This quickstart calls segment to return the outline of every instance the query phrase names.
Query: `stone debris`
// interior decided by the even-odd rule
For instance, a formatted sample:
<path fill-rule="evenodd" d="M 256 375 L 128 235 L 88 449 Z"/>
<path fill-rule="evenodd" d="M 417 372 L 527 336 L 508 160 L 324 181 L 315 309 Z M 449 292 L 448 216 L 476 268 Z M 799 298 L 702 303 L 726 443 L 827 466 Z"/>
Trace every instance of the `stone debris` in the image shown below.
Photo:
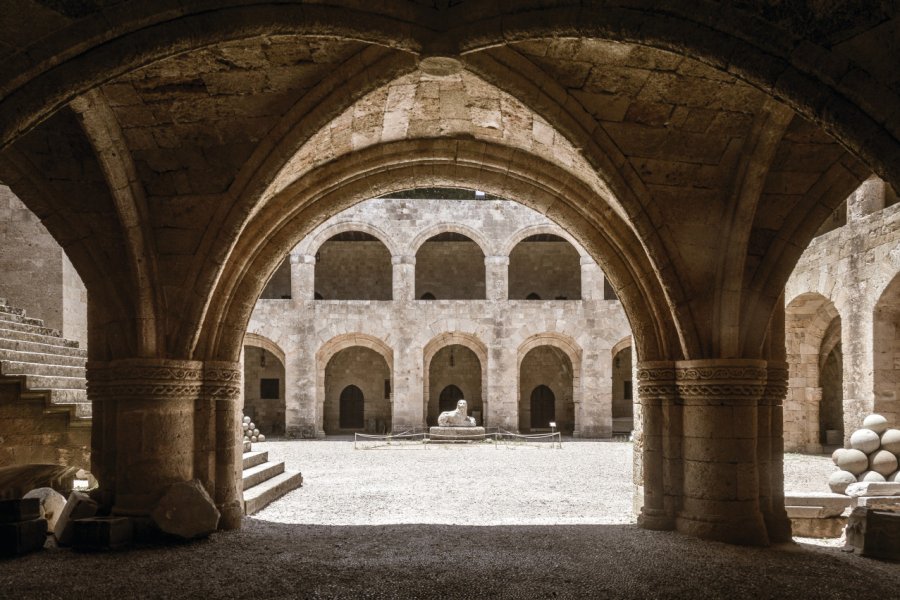
<path fill-rule="evenodd" d="M 857 507 L 851 514 L 845 531 L 847 548 L 858 550 L 863 556 L 892 560 L 900 560 L 900 512 L 875 510 L 865 507 Z"/>
<path fill-rule="evenodd" d="M 41 508 L 39 500 L 35 498 L 8 500 L 0 501 L 0 556 L 15 556 L 42 549 L 46 540 L 47 521 L 40 517 Z"/>
<path fill-rule="evenodd" d="M 66 499 L 63 495 L 48 487 L 41 487 L 33 490 L 24 495 L 24 499 L 35 498 L 39 500 L 41 511 L 41 516 L 48 521 L 48 530 L 52 532 L 55 528 L 57 522 L 66 504 Z"/>
<path fill-rule="evenodd" d="M 845 493 L 852 498 L 864 496 L 900 496 L 900 483 L 884 482 L 861 482 L 855 483 L 848 486 Z"/>
<path fill-rule="evenodd" d="M 900 430 L 890 428 L 886 418 L 877 414 L 871 414 L 864 419 L 865 427 L 854 432 L 850 437 L 851 448 L 838 448 L 832 455 L 832 460 L 840 470 L 830 475 L 828 482 L 829 488 L 835 493 L 843 493 L 855 482 L 875 483 L 900 482 Z"/>
<path fill-rule="evenodd" d="M 67 501 L 55 525 L 54 532 L 58 544 L 63 545 L 70 545 L 74 534 L 74 520 L 93 517 L 96 513 L 98 509 L 97 503 L 85 494 L 74 490 L 69 496 Z"/>
<path fill-rule="evenodd" d="M 215 531 L 218 525 L 220 514 L 212 499 L 203 487 L 199 480 L 195 480 L 173 484 L 160 499 L 156 507 L 151 513 L 151 517 L 158 527 L 165 533 L 185 539 L 192 539 L 206 536 Z"/>
<path fill-rule="evenodd" d="M 72 546 L 75 550 L 84 551 L 115 550 L 123 548 L 131 544 L 134 538 L 134 527 L 131 519 L 123 517 L 93 517 L 74 521 L 74 533 Z"/>

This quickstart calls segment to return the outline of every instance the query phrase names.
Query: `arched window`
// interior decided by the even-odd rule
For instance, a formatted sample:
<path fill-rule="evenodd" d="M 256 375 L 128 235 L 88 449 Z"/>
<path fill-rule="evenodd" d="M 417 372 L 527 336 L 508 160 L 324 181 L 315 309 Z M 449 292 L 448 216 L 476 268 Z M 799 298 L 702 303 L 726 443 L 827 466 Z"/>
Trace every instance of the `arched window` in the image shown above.
<path fill-rule="evenodd" d="M 510 300 L 553 298 L 558 300 L 573 299 L 581 299 L 581 260 L 577 250 L 566 240 L 556 235 L 547 233 L 533 235 L 524 239 L 515 246 L 509 255 L 508 296 Z"/>
<path fill-rule="evenodd" d="M 464 398 L 462 390 L 455 385 L 451 384 L 445 387 L 441 392 L 439 396 L 439 411 L 442 412 L 455 410 L 458 401 Z"/>
<path fill-rule="evenodd" d="M 379 239 L 367 233 L 358 231 L 348 231 L 332 236 L 318 248 L 314 279 L 314 288 L 324 300 L 392 300 L 392 268 L 390 251 Z"/>
<path fill-rule="evenodd" d="M 341 392 L 340 399 L 340 408 L 339 425 L 341 429 L 360 429 L 364 428 L 364 397 L 362 391 L 356 385 L 349 385 Z"/>
<path fill-rule="evenodd" d="M 417 250 L 415 264 L 415 295 L 421 298 L 426 292 L 445 299 L 468 300 L 486 298 L 484 254 L 479 245 L 465 235 L 453 232 L 444 232 L 427 239 Z"/>
<path fill-rule="evenodd" d="M 531 406 L 531 428 L 535 429 L 550 428 L 550 422 L 555 421 L 555 396 L 550 388 L 543 384 L 535 387 L 531 394 L 530 402 Z"/>
<path fill-rule="evenodd" d="M 531 293 L 530 293 L 526 296 L 526 300 L 540 300 L 541 298 L 537 293 L 533 292 Z"/>
<path fill-rule="evenodd" d="M 430 292 L 426 292 L 421 295 L 420 299 L 423 300 L 434 300 L 436 299 L 434 295 Z"/>

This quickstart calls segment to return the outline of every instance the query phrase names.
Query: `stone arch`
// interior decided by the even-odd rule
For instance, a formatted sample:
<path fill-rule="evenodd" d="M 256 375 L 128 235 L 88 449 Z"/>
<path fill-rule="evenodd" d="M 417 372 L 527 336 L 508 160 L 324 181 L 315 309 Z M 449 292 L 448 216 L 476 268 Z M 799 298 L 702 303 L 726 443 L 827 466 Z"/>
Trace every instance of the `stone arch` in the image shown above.
<path fill-rule="evenodd" d="M 541 234 L 550 234 L 558 236 L 571 244 L 576 250 L 580 256 L 589 256 L 580 245 L 575 238 L 561 228 L 548 224 L 535 224 L 523 228 L 515 232 L 508 238 L 499 244 L 498 255 L 504 256 L 508 256 L 517 245 L 525 239 L 531 236 Z"/>
<path fill-rule="evenodd" d="M 523 237 L 509 251 L 507 265 L 507 294 L 509 299 L 582 300 L 584 296 L 586 282 L 582 281 L 582 262 L 589 259 L 571 240 L 571 236 L 562 236 L 551 227 L 529 227 L 517 233 L 516 238 L 524 231 L 534 231 L 527 236 Z M 528 241 L 531 235 L 552 235 L 559 242 L 555 243 L 533 243 Z"/>
<path fill-rule="evenodd" d="M 900 274 L 896 274 L 885 287 L 879 296 L 873 312 L 873 411 L 886 417 L 893 427 L 900 427 L 900 362 Z"/>
<path fill-rule="evenodd" d="M 251 417 L 263 435 L 284 435 L 286 427 L 285 423 L 287 390 L 286 371 L 286 355 L 283 349 L 274 341 L 260 334 L 248 332 L 244 339 L 243 377 L 244 389 L 244 415 Z M 259 351 L 260 362 L 256 365 L 250 358 L 248 348 Z M 266 364 L 265 359 L 266 354 L 273 356 L 279 363 L 278 365 Z M 264 383 L 272 383 L 277 378 L 277 389 L 268 390 Z"/>
<path fill-rule="evenodd" d="M 822 435 L 820 431 L 820 412 L 822 397 L 822 386 L 820 366 L 823 342 L 832 323 L 836 320 L 840 323 L 840 314 L 831 300 L 815 292 L 807 292 L 797 296 L 787 303 L 785 311 L 785 330 L 787 361 L 789 368 L 789 389 L 784 405 L 784 434 L 786 450 L 815 453 L 822 451 Z"/>
<path fill-rule="evenodd" d="M 314 291 L 324 300 L 356 300 L 389 301 L 393 299 L 393 262 L 396 248 L 388 245 L 384 239 L 391 239 L 377 228 L 369 225 L 354 226 L 356 223 L 338 223 L 317 234 L 307 248 L 306 254 L 312 255 Z M 351 232 L 369 234 L 373 239 L 345 243 L 334 238 L 342 234 Z"/>
<path fill-rule="evenodd" d="M 572 403 L 574 407 L 574 413 L 573 434 L 578 437 L 581 431 L 581 408 L 584 400 L 583 396 L 582 373 L 583 363 L 582 359 L 583 351 L 579 344 L 570 336 L 555 332 L 542 332 L 530 336 L 520 343 L 517 349 L 516 376 L 518 382 L 521 378 L 522 363 L 528 353 L 540 347 L 552 347 L 561 351 L 567 357 L 572 369 Z M 517 388 L 519 392 L 519 405 L 528 400 L 522 397 L 521 387 L 517 382 Z"/>
<path fill-rule="evenodd" d="M 415 256 L 421 248 L 423 244 L 433 237 L 442 233 L 455 233 L 466 236 L 476 244 L 481 250 L 484 256 L 493 256 L 495 251 L 492 244 L 482 233 L 475 229 L 465 225 L 449 222 L 443 223 L 436 223 L 417 233 L 413 239 L 408 242 L 403 254 L 410 256 Z"/>
<path fill-rule="evenodd" d="M 248 331 L 245 335 L 244 340 L 244 346 L 251 346 L 261 348 L 266 350 L 277 357 L 284 365 L 286 360 L 286 354 L 279 344 L 273 340 L 260 334 Z"/>
<path fill-rule="evenodd" d="M 459 331 L 450 331 L 440 333 L 427 342 L 422 351 L 423 369 L 423 418 L 427 419 L 429 405 L 431 401 L 430 384 L 430 369 L 432 361 L 437 353 L 443 349 L 455 345 L 463 346 L 474 353 L 480 364 L 481 374 L 481 392 L 484 418 L 488 413 L 488 398 L 487 394 L 489 373 L 488 368 L 488 352 L 487 347 L 476 334 Z"/>
<path fill-rule="evenodd" d="M 326 388 L 325 381 L 326 368 L 331 359 L 338 353 L 343 350 L 354 347 L 366 348 L 375 352 L 381 356 L 387 365 L 393 388 L 394 365 L 393 350 L 386 341 L 373 335 L 359 332 L 352 332 L 338 335 L 330 339 L 320 346 L 316 353 L 316 396 L 317 418 L 317 431 L 324 431 L 324 415 Z"/>
<path fill-rule="evenodd" d="M 612 422 L 613 434 L 628 434 L 634 430 L 634 420 L 636 416 L 634 409 L 635 393 L 635 382 L 633 376 L 633 369 L 637 362 L 633 350 L 631 336 L 626 336 L 614 344 L 610 350 L 612 397 Z M 627 350 L 629 359 L 627 364 L 620 364 L 623 358 L 622 354 Z"/>
<path fill-rule="evenodd" d="M 353 220 L 349 221 L 340 221 L 332 224 L 327 227 L 316 232 L 309 238 L 305 240 L 297 247 L 296 251 L 301 254 L 314 255 L 326 241 L 339 234 L 356 231 L 366 233 L 378 239 L 388 250 L 392 257 L 399 255 L 399 248 L 395 239 L 386 232 L 375 226 L 361 221 Z"/>
<path fill-rule="evenodd" d="M 677 320 L 661 301 L 664 297 L 656 280 L 646 274 L 653 272 L 632 231 L 610 211 L 592 215 L 590 219 L 568 201 L 575 198 L 594 198 L 593 192 L 550 163 L 518 153 L 506 153 L 501 146 L 465 140 L 436 139 L 390 143 L 384 147 L 372 147 L 324 166 L 308 175 L 320 184 L 310 186 L 304 178 L 292 185 L 258 215 L 259 223 L 245 231 L 223 273 L 214 297 L 219 299 L 206 313 L 205 333 L 198 341 L 201 356 L 231 356 L 234 337 L 242 334 L 260 286 L 257 278 L 248 277 L 249 272 L 266 273 L 277 267 L 278 260 L 311 230 L 310 220 L 327 206 L 331 213 L 371 197 L 417 187 L 452 186 L 476 187 L 499 197 L 509 197 L 537 210 L 571 231 L 617 287 L 642 357 L 679 355 Z M 428 171 L 425 175 L 419 164 L 421 154 L 428 153 Z"/>

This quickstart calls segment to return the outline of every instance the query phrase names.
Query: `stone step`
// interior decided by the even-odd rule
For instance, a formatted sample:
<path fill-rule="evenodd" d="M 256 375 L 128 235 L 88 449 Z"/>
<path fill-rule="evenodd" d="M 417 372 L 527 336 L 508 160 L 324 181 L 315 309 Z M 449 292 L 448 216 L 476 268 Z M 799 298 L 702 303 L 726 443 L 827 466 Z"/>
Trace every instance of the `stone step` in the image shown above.
<path fill-rule="evenodd" d="M 21 331 L 29 333 L 35 333 L 58 338 L 61 337 L 61 332 L 55 329 L 44 327 L 42 324 L 28 323 L 15 320 L 4 319 L 0 319 L 0 328 L 17 331 Z"/>
<path fill-rule="evenodd" d="M 71 366 L 26 362 L 21 362 L 5 360 L 0 360 L 0 374 L 5 375 L 34 375 L 54 377 L 80 378 L 84 379 L 86 375 L 84 367 Z"/>
<path fill-rule="evenodd" d="M 25 386 L 28 390 L 73 389 L 86 389 L 86 380 L 82 377 L 47 376 L 35 375 L 24 375 L 25 382 Z"/>
<path fill-rule="evenodd" d="M 284 461 L 273 462 L 268 461 L 258 465 L 244 470 L 242 475 L 243 487 L 245 490 L 253 487 L 284 472 Z"/>
<path fill-rule="evenodd" d="M 251 488 L 245 488 L 243 496 L 246 515 L 254 514 L 269 504 L 291 491 L 300 487 L 303 481 L 302 473 L 288 470 Z"/>
<path fill-rule="evenodd" d="M 85 404 L 90 405 L 86 389 L 58 389 L 51 389 L 49 403 L 57 405 Z"/>
<path fill-rule="evenodd" d="M 21 323 L 41 327 L 45 326 L 43 320 L 26 316 L 25 310 L 20 308 L 7 306 L 0 306 L 0 320 L 4 321 Z"/>
<path fill-rule="evenodd" d="M 7 350 L 0 347 L 0 360 L 37 364 L 84 368 L 86 363 L 86 358 L 79 356 L 71 356 L 52 353 L 22 352 L 24 351 Z"/>
<path fill-rule="evenodd" d="M 74 340 L 69 340 L 58 336 L 45 333 L 36 333 L 32 331 L 21 331 L 17 329 L 10 329 L 5 326 L 16 324 L 4 323 L 0 323 L 0 339 L 6 339 L 18 341 L 34 342 L 43 344 L 74 348 L 78 348 L 78 342 Z M 52 332 L 53 330 L 47 330 Z"/>
<path fill-rule="evenodd" d="M 268 451 L 258 451 L 254 452 L 243 452 L 243 461 L 242 468 L 246 470 L 266 462 L 268 462 Z"/>
<path fill-rule="evenodd" d="M 82 348 L 18 340 L 5 338 L 0 335 L 0 356 L 5 357 L 4 352 L 17 352 L 64 357 L 76 357 L 86 362 L 87 357 L 87 350 Z"/>

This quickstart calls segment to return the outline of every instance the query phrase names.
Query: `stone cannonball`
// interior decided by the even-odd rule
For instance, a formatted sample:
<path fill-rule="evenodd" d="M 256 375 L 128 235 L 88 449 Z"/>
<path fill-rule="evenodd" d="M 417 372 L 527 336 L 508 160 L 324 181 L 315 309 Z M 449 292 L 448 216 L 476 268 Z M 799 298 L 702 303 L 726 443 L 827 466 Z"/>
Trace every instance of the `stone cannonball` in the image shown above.
<path fill-rule="evenodd" d="M 251 418 L 248 416 L 244 416 L 242 420 L 242 422 L 248 424 L 251 422 Z"/>
<path fill-rule="evenodd" d="M 258 442 L 264 442 L 266 438 L 264 437 L 266 436 L 261 434 L 257 436 Z"/>
<path fill-rule="evenodd" d="M 245 431 L 249 430 L 249 424 L 247 423 L 242 423 L 242 429 Z"/>
<path fill-rule="evenodd" d="M 255 436 L 252 436 L 250 439 L 251 443 L 256 443 L 258 440 L 259 439 Z"/>
<path fill-rule="evenodd" d="M 885 482 L 886 480 L 884 476 L 878 472 L 869 470 L 861 474 L 857 477 L 858 482 Z"/>
<path fill-rule="evenodd" d="M 837 465 L 839 464 L 839 457 L 842 453 L 846 451 L 846 449 L 844 448 L 838 448 L 832 453 L 831 457 L 834 464 Z"/>
<path fill-rule="evenodd" d="M 859 429 L 852 434 L 850 438 L 850 444 L 852 448 L 857 449 L 867 454 L 871 453 L 878 449 L 879 449 L 881 443 L 879 435 L 870 429 Z"/>
<path fill-rule="evenodd" d="M 884 416 L 877 414 L 871 414 L 864 419 L 863 423 L 863 427 L 871 430 L 880 435 L 888 429 L 888 421 Z"/>
<path fill-rule="evenodd" d="M 833 493 L 839 494 L 843 494 L 850 483 L 856 483 L 856 479 L 855 475 L 847 471 L 840 470 L 834 472 L 829 476 L 828 483 L 829 487 Z"/>
<path fill-rule="evenodd" d="M 869 456 L 869 466 L 870 470 L 877 472 L 886 477 L 898 469 L 898 459 L 893 453 L 886 450 L 879 450 Z"/>
<path fill-rule="evenodd" d="M 251 422 L 250 422 L 248 426 L 249 429 L 252 430 L 256 428 L 255 423 Z"/>
<path fill-rule="evenodd" d="M 891 476 L 886 477 L 887 481 L 900 483 L 900 470 L 899 470 L 890 475 Z"/>
<path fill-rule="evenodd" d="M 250 440 L 250 438 L 249 437 L 245 435 L 243 438 L 244 443 L 245 442 L 249 442 Z"/>
<path fill-rule="evenodd" d="M 881 448 L 895 454 L 896 455 L 900 454 L 900 429 L 888 429 L 881 435 Z"/>
<path fill-rule="evenodd" d="M 839 453 L 837 466 L 841 469 L 849 472 L 855 475 L 861 474 L 868 469 L 868 456 L 863 452 L 856 449 L 845 449 L 840 455 Z"/>
<path fill-rule="evenodd" d="M 253 435 L 255 436 L 259 436 L 260 432 L 259 429 L 253 429 Z"/>

